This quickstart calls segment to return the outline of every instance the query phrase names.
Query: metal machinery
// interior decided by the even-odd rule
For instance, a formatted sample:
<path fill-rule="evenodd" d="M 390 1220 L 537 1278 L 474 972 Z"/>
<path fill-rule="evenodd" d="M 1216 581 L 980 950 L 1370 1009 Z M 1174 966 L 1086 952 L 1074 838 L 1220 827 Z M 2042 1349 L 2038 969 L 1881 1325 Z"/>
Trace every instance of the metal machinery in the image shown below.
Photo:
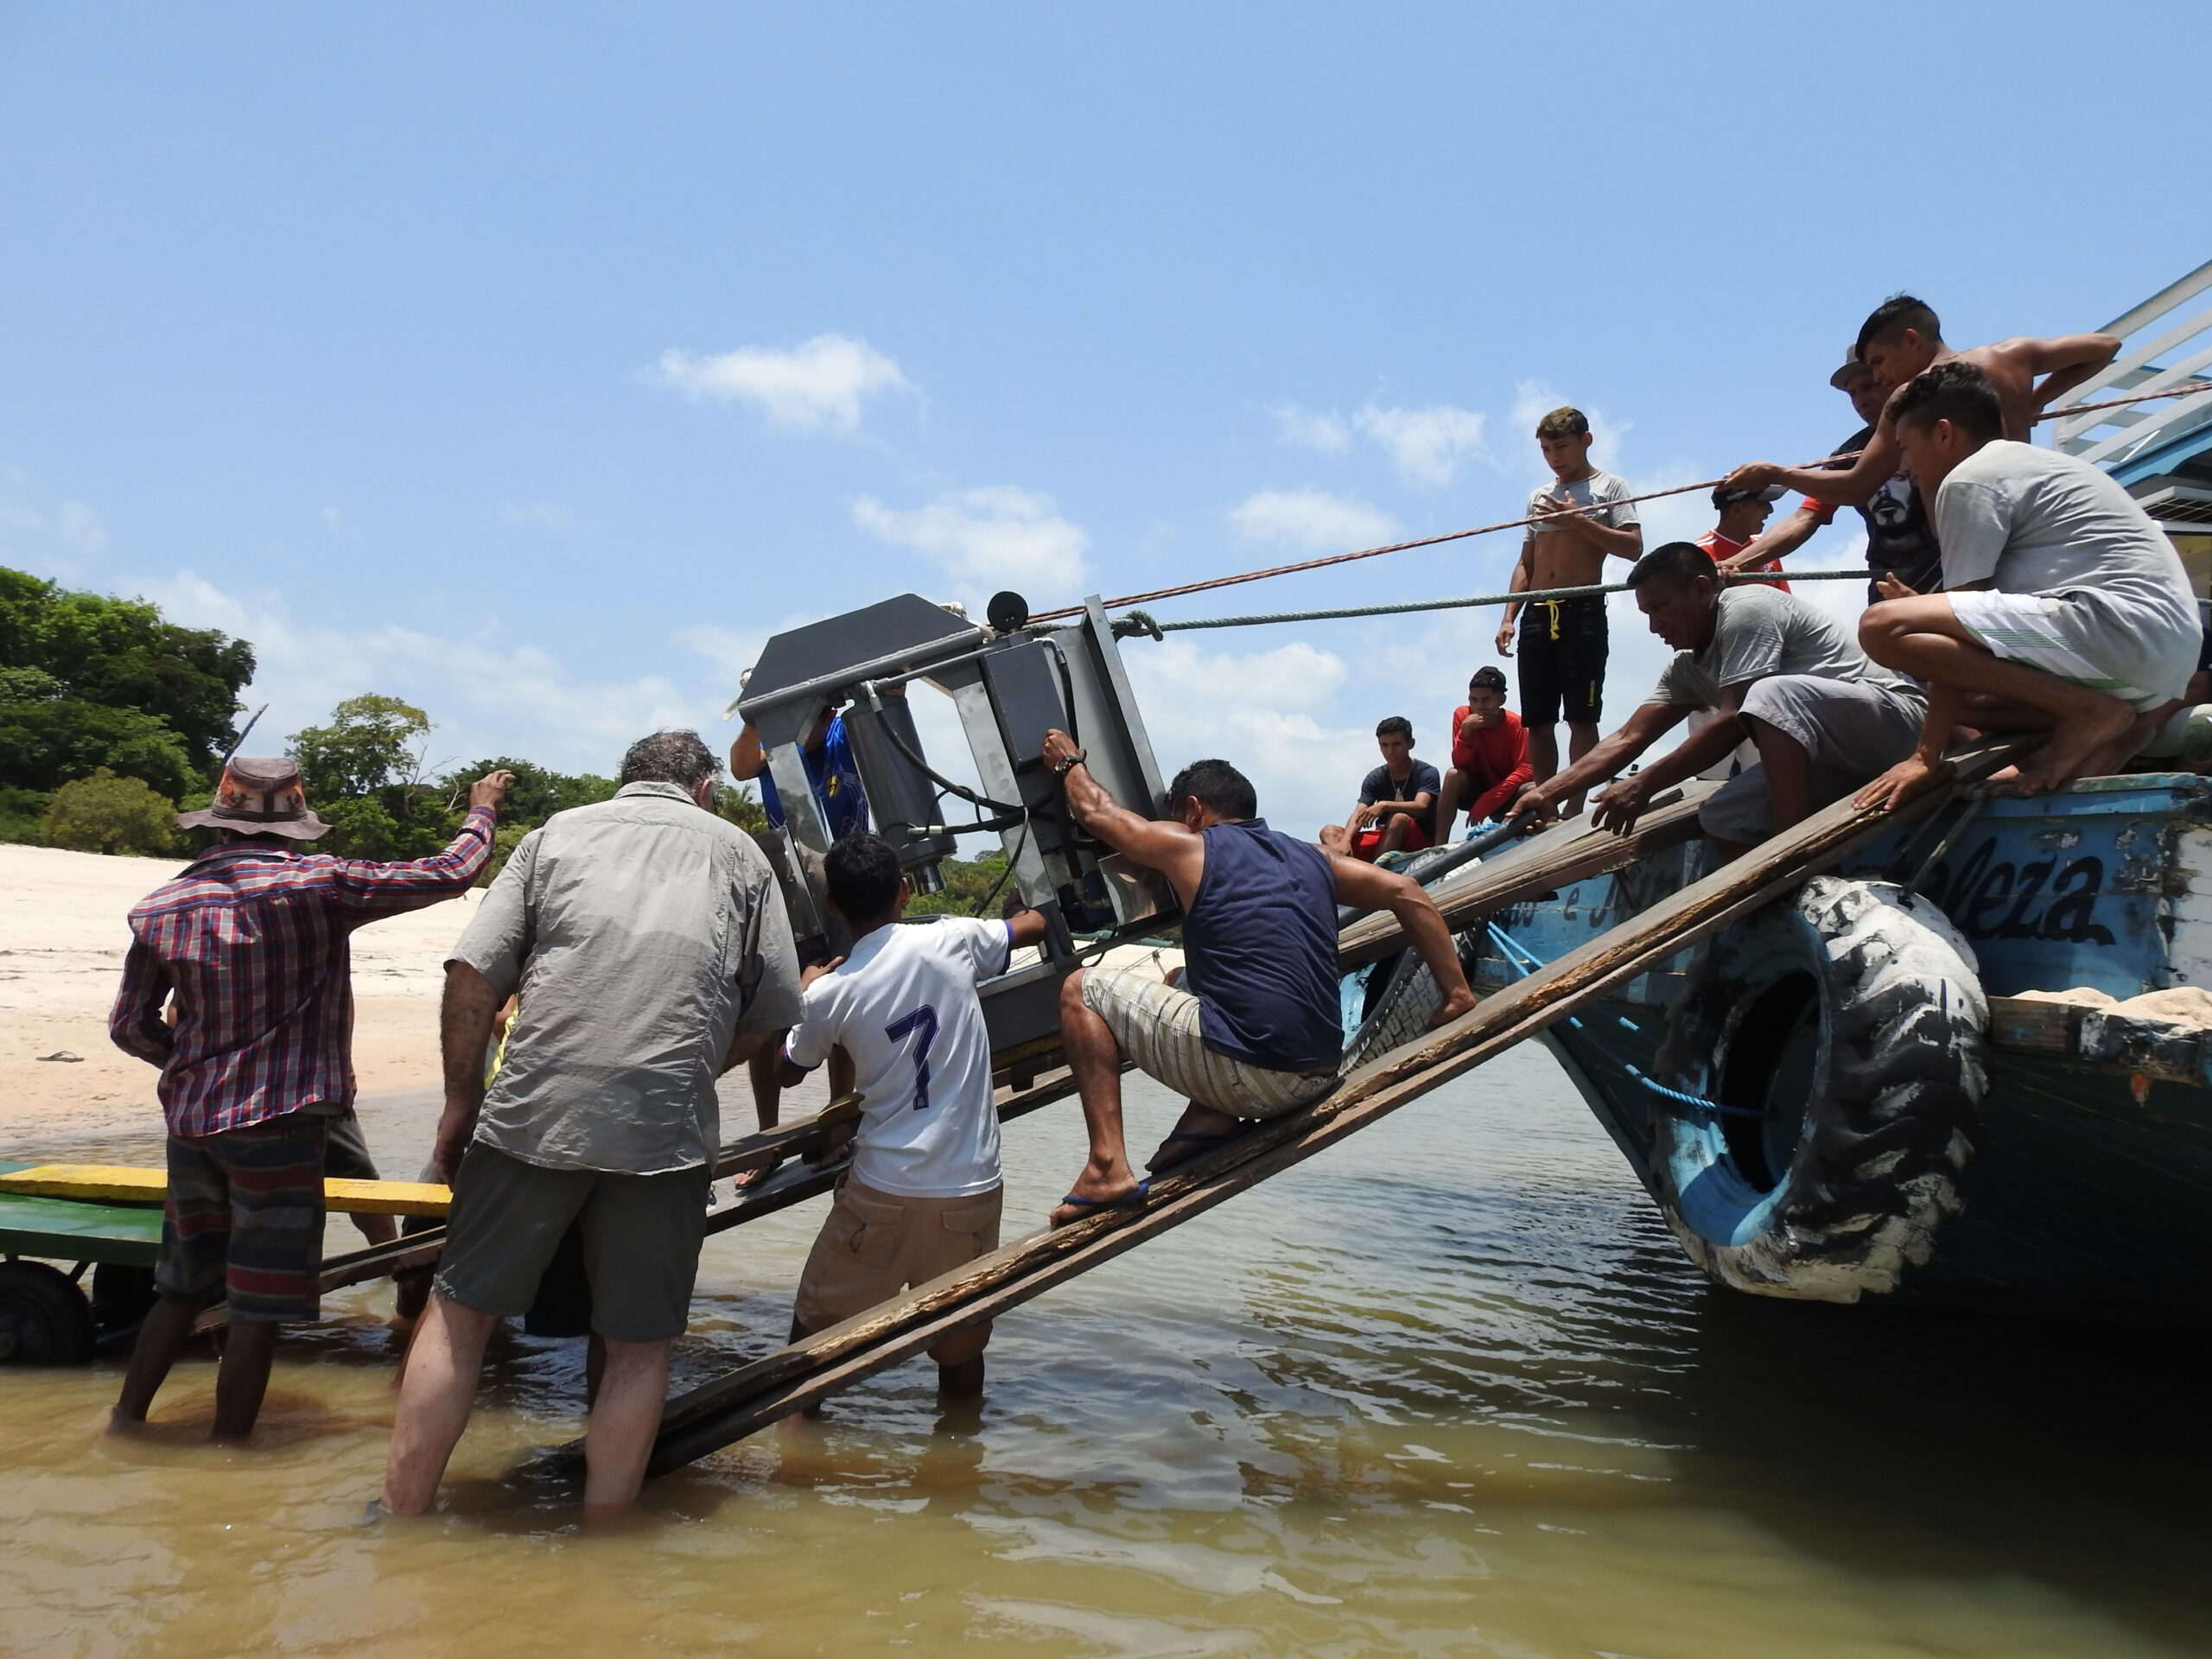
<path fill-rule="evenodd" d="M 822 861 L 831 840 L 806 771 L 801 744 L 820 719 L 840 709 L 876 831 L 891 843 L 918 893 L 942 890 L 941 863 L 965 834 L 995 833 L 1009 860 L 1011 880 L 1023 900 L 1049 920 L 1042 960 L 987 984 L 983 997 L 995 1056 L 1009 1065 L 1057 1046 L 1058 986 L 1084 955 L 1172 923 L 1179 911 L 1173 893 L 1154 873 L 1134 866 L 1077 829 L 1040 753 L 1046 732 L 1058 727 L 1084 747 L 1090 774 L 1130 810 L 1160 817 L 1165 791 L 1103 607 L 1095 595 L 1067 627 L 1029 629 L 1027 602 L 1015 594 L 995 596 L 986 627 L 911 593 L 772 637 L 766 645 L 735 707 L 758 734 L 785 812 L 785 893 L 802 944 L 827 938 Z M 969 791 L 943 774 L 925 755 L 905 691 L 918 680 L 950 696 L 982 787 Z"/>

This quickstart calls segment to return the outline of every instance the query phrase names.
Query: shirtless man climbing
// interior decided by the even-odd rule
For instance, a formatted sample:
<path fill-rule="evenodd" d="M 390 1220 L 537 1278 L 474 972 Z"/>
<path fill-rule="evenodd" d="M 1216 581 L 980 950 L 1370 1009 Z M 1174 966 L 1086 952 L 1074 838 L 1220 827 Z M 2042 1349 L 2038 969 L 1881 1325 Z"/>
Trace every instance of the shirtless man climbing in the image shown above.
<path fill-rule="evenodd" d="M 2005 440 L 2026 442 L 2033 419 L 2059 396 L 2084 382 L 2113 359 L 2122 342 L 2112 334 L 2093 333 L 2046 339 L 2016 337 L 1957 352 L 1943 342 L 1936 314 L 1921 300 L 1902 293 L 1885 301 L 1869 315 L 1859 332 L 1854 355 L 1868 365 L 1884 397 L 1890 400 L 1913 378 L 1936 363 L 1960 359 L 1979 367 L 1999 401 Z M 1863 506 L 1902 468 L 1891 400 L 1885 406 L 1859 460 L 1847 471 L 1784 467 L 1761 461 L 1738 467 L 1721 484 L 1722 490 L 1762 490 L 1778 485 L 1832 505 Z"/>

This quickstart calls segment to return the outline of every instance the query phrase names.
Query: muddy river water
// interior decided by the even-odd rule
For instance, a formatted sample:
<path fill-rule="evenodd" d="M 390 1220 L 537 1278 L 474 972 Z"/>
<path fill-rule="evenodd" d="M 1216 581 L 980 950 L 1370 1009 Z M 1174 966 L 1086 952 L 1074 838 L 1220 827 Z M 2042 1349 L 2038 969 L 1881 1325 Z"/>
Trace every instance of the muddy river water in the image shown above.
<path fill-rule="evenodd" d="M 565 1497 L 512 1473 L 528 1452 L 576 1430 L 582 1344 L 506 1337 L 440 1516 L 365 1524 L 391 1418 L 390 1285 L 339 1292 L 321 1326 L 286 1340 L 257 1445 L 238 1452 L 205 1446 L 213 1367 L 188 1361 L 157 1404 L 152 1439 L 118 1443 L 97 1433 L 119 1375 L 112 1359 L 82 1372 L 0 1372 L 0 1652 L 48 1656 L 365 1653 L 529 1659 L 568 1653 L 1453 1654 L 1711 1659 L 1724 1656 L 2138 1656 L 2212 1652 L 2205 1373 L 2195 1349 L 2172 1341 L 1880 1312 L 1761 1304 L 1709 1289 L 1687 1268 L 1617 1155 L 1546 1055 L 1512 1053 L 1318 1160 L 1009 1317 L 994 1344 L 988 1402 L 965 1417 L 940 1413 L 926 1363 L 898 1368 L 841 1399 L 818 1427 L 769 1433 L 650 1487 L 641 1515 L 600 1531 L 580 1530 Z M 773 1346 L 821 1200 L 710 1241 L 678 1383 Z M 1008 1129 L 1009 1217 L 1040 1217 L 1078 1161 L 1071 1104 Z M 402 1096 L 364 1112 L 371 1141 L 398 1173 L 426 1142 L 426 1103 Z M 1163 1129 L 1173 1103 L 1133 1090 L 1133 1141 Z M 149 1157 L 158 1137 L 133 1133 L 98 1149 Z"/>

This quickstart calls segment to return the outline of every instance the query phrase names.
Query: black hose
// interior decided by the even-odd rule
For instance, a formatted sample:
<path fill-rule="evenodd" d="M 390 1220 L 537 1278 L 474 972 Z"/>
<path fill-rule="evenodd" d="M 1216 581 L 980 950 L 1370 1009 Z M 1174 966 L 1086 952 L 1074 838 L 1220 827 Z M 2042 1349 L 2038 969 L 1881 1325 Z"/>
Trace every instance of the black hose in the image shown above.
<path fill-rule="evenodd" d="M 1009 855 L 1006 867 L 997 880 L 970 912 L 974 916 L 981 917 L 998 898 L 1012 874 L 1015 863 L 1027 848 L 1030 828 L 1028 820 L 1025 817 L 1021 825 L 1021 834 L 1013 852 Z"/>
<path fill-rule="evenodd" d="M 887 830 L 899 830 L 918 840 L 987 831 L 999 831 L 1027 825 L 1029 820 L 1027 813 L 1010 813 L 994 818 L 980 818 L 967 823 L 946 823 L 930 824 L 918 824 L 903 821 L 887 821 L 883 827 Z"/>
<path fill-rule="evenodd" d="M 879 722 L 878 728 L 904 758 L 941 789 L 971 804 L 1001 814 L 1018 815 L 1026 821 L 1029 810 L 1025 804 L 1003 803 L 970 791 L 945 777 L 929 766 L 904 740 L 888 721 Z"/>

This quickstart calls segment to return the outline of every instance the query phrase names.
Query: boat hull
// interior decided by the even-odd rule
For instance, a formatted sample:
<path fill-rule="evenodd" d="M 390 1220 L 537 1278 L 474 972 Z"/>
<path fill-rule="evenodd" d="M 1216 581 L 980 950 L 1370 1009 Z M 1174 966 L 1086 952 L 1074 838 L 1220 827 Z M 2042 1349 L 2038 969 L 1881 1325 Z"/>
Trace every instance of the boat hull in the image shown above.
<path fill-rule="evenodd" d="M 1929 1259 L 1906 1269 L 1896 1291 L 1866 1300 L 2139 1324 L 2198 1323 L 2212 1313 L 2212 1089 L 2202 1071 L 2150 1077 L 2121 1064 L 2008 1048 L 2000 1034 L 1989 1049 L 1974 1156 L 1959 1179 L 1964 1209 L 1940 1228 Z M 2204 779 L 2095 780 L 2103 786 L 2038 801 L 1999 799 L 1871 849 L 1841 874 L 1912 879 L 1973 944 L 1984 989 L 1999 997 L 2088 986 L 2117 997 L 2212 981 L 2212 863 Z M 1662 1042 L 1694 958 L 1687 952 L 1548 1033 L 1545 1041 L 1656 1203 L 1663 1197 L 1653 1169 Z M 1696 877 L 1705 853 L 1694 844 L 1669 849 L 1617 874 L 1575 884 L 1505 912 L 1472 938 L 1478 985 L 1505 983 L 1535 961 L 1548 961 Z"/>

